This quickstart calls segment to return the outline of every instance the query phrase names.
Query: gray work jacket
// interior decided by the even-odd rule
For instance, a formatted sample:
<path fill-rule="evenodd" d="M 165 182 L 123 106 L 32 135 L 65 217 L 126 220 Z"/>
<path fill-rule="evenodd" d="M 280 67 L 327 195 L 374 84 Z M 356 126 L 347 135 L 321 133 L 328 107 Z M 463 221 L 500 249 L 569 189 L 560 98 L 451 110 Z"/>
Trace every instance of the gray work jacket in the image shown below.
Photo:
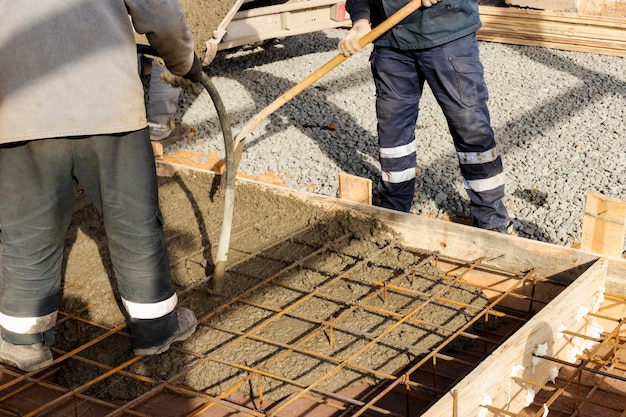
<path fill-rule="evenodd" d="M 384 34 L 374 42 L 375 45 L 406 50 L 413 50 L 426 49 L 442 45 L 475 32 L 481 27 L 477 0 L 442 0 L 431 7 L 421 7 L 389 31 Z M 360 19 L 368 19 L 374 28 L 409 2 L 409 0 L 347 0 L 346 7 L 353 22 Z"/>
<path fill-rule="evenodd" d="M 0 30 L 0 144 L 47 138 L 122 133 L 141 129 L 147 126 L 143 89 L 139 76 L 134 32 L 145 34 L 172 73 L 182 76 L 188 72 L 193 62 L 193 41 L 178 0 L 0 0 L 0 16 L 4 17 Z"/>

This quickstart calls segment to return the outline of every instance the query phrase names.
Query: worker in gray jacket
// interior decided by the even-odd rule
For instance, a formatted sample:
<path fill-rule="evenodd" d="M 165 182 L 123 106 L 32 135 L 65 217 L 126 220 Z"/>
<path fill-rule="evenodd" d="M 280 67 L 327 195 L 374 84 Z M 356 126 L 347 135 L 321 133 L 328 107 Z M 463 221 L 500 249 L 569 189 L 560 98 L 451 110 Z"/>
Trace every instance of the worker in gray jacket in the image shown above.
<path fill-rule="evenodd" d="M 415 171 L 418 146 L 415 130 L 424 83 L 428 84 L 444 114 L 455 146 L 465 187 L 470 199 L 470 214 L 476 226 L 505 233 L 508 219 L 507 211 L 503 203 L 505 181 L 502 160 L 497 150 L 487 105 L 488 93 L 477 43 L 476 32 L 481 26 L 476 0 L 423 0 L 421 7 L 375 41 L 370 61 L 376 90 L 376 108 L 378 124 L 379 154 L 382 176 L 377 188 L 381 206 L 405 212 L 411 211 L 415 189 Z M 346 6 L 352 20 L 352 27 L 340 42 L 339 49 L 346 57 L 361 50 L 358 40 L 376 26 L 407 4 L 410 0 L 347 0 Z"/>
<path fill-rule="evenodd" d="M 137 54 L 133 30 L 146 35 L 171 72 L 196 82 L 202 78 L 202 66 L 194 53 L 192 37 L 177 0 L 22 0 L 0 2 L 0 13 L 6 21 L 0 28 L 0 222 L 2 226 L 0 272 L 2 285 L 0 297 L 0 359 L 26 371 L 35 371 L 54 363 L 50 349 L 60 300 L 65 233 L 70 222 L 78 183 L 102 214 L 115 275 L 132 336 L 135 355 L 149 355 L 164 352 L 172 343 L 189 337 L 197 326 L 193 311 L 177 307 L 177 297 L 172 284 L 159 207 L 155 165 L 147 128 L 143 89 L 137 70 Z M 85 285 L 89 285 L 90 276 L 85 276 Z"/>

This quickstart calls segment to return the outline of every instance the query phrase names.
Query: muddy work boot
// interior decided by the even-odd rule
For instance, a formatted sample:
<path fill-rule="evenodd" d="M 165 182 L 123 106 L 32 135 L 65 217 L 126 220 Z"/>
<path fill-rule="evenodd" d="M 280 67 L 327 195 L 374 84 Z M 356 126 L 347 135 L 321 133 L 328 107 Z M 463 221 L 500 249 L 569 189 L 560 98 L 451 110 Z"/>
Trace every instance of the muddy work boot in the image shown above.
<path fill-rule="evenodd" d="M 487 230 L 499 233 L 511 235 L 516 235 L 516 234 L 511 223 L 508 224 L 508 225 L 496 227 L 496 228 L 487 229 Z"/>
<path fill-rule="evenodd" d="M 14 366 L 26 372 L 33 372 L 53 365 L 53 356 L 49 347 L 42 342 L 36 344 L 26 345 L 17 345 L 9 343 L 0 338 L 0 362 Z"/>
<path fill-rule="evenodd" d="M 159 143 L 164 146 L 166 146 L 185 140 L 189 139 L 195 135 L 195 129 L 181 121 L 173 123 L 170 125 L 160 125 L 152 123 L 149 123 L 150 137 L 151 141 Z"/>
<path fill-rule="evenodd" d="M 134 348 L 134 354 L 138 356 L 143 355 L 154 355 L 162 353 L 168 350 L 171 344 L 178 341 L 182 341 L 188 338 L 195 332 L 197 325 L 197 320 L 194 313 L 190 310 L 185 308 L 180 308 L 173 310 L 178 322 L 177 324 L 177 328 L 171 336 L 159 345 L 147 348 Z"/>

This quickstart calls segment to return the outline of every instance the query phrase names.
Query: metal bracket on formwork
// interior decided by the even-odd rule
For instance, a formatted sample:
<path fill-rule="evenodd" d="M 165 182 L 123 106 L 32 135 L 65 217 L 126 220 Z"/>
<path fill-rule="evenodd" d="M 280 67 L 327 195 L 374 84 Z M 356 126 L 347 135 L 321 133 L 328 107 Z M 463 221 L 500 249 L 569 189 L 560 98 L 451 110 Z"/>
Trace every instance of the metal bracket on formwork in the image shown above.
<path fill-rule="evenodd" d="M 452 391 L 452 406 L 453 408 L 452 413 L 452 417 L 458 417 L 458 389 L 457 391 L 456 389 Z"/>
<path fill-rule="evenodd" d="M 534 401 L 534 400 L 536 393 L 535 389 L 528 387 L 526 391 L 526 395 L 524 401 L 524 403 L 525 407 L 529 407 Z"/>
<path fill-rule="evenodd" d="M 559 368 L 555 367 L 551 367 L 549 370 L 549 383 L 550 381 L 553 385 L 556 381 L 557 376 L 558 378 L 559 372 Z"/>
<path fill-rule="evenodd" d="M 606 290 L 605 287 L 601 287 L 603 288 L 598 289 L 594 297 L 594 300 L 590 309 L 591 313 L 597 313 L 599 310 L 605 299 L 604 294 Z"/>

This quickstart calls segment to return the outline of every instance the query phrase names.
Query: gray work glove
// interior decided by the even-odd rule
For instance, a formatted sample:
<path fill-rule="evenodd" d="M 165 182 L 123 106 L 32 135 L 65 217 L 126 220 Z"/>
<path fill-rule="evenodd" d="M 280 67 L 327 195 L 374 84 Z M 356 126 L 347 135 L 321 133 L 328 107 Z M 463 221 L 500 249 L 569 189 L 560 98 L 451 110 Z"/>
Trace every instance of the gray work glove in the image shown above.
<path fill-rule="evenodd" d="M 353 23 L 352 27 L 345 36 L 339 43 L 338 48 L 341 53 L 345 56 L 348 57 L 357 52 L 361 52 L 363 48 L 359 44 L 359 40 L 365 35 L 371 31 L 371 26 L 369 22 L 365 19 L 361 19 Z"/>

